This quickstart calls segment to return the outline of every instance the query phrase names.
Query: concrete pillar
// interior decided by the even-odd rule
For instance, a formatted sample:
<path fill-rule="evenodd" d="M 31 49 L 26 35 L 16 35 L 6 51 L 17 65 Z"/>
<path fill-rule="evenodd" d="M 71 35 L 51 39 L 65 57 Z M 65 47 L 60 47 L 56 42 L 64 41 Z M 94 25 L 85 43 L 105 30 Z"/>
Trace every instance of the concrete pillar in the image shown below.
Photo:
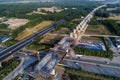
<path fill-rule="evenodd" d="M 77 25 L 76 29 L 79 30 L 79 27 Z"/>
<path fill-rule="evenodd" d="M 2 67 L 2 63 L 0 61 L 0 67 Z"/>
<path fill-rule="evenodd" d="M 50 74 L 54 76 L 56 73 L 56 72 L 54 68 Z"/>
<path fill-rule="evenodd" d="M 78 39 L 77 38 L 77 34 L 74 34 L 74 38 Z"/>
<path fill-rule="evenodd" d="M 38 61 L 40 61 L 40 52 L 37 52 Z"/>
<path fill-rule="evenodd" d="M 76 33 L 76 29 L 74 29 L 74 33 Z"/>
<path fill-rule="evenodd" d="M 76 30 L 80 30 L 80 26 L 78 26 L 77 25 Z"/>
<path fill-rule="evenodd" d="M 70 33 L 70 37 L 73 38 L 74 37 L 73 34 L 74 33 Z"/>

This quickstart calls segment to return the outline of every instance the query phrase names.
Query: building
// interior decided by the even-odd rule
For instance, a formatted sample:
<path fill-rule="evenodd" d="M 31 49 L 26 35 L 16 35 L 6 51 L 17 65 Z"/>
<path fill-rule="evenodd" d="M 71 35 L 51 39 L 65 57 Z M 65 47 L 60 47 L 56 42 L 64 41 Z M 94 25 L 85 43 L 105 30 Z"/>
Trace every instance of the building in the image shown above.
<path fill-rule="evenodd" d="M 0 41 L 3 43 L 9 40 L 10 38 L 7 36 L 3 36 L 5 37 L 0 38 Z"/>
<path fill-rule="evenodd" d="M 120 42 L 120 37 L 116 37 L 118 38 L 115 38 L 116 42 Z"/>
<path fill-rule="evenodd" d="M 116 43 L 116 47 L 120 49 L 120 37 L 116 37 L 118 38 L 115 38 Z"/>
<path fill-rule="evenodd" d="M 120 42 L 117 42 L 116 45 L 119 50 L 120 48 Z"/>

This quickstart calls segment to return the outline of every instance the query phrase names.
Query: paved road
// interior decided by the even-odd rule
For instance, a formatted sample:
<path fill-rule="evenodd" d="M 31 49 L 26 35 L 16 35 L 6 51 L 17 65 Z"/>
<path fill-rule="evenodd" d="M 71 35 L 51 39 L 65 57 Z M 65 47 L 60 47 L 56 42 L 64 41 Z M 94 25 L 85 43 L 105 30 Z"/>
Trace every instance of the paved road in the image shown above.
<path fill-rule="evenodd" d="M 62 24 L 66 21 L 64 20 L 65 19 L 61 20 L 56 23 L 52 25 L 37 32 L 31 36 L 17 43 L 16 44 L 5 49 L 0 52 L 0 62 L 4 61 L 4 60 L 18 51 L 24 47 L 32 43 L 32 41 L 33 43 L 37 35 L 38 36 L 42 36 L 51 31 L 57 27 L 57 24 Z"/>
<path fill-rule="evenodd" d="M 63 60 L 62 64 L 65 66 L 74 68 L 78 69 L 82 68 L 83 70 L 95 73 L 107 75 L 120 77 L 120 67 L 116 67 L 107 65 L 103 65 L 100 63 L 101 64 L 97 63 L 93 63 L 86 61 L 76 60 L 72 60 L 67 59 Z"/>
<path fill-rule="evenodd" d="M 119 52 L 120 52 L 117 48 L 113 43 L 110 38 L 106 37 L 108 38 L 106 38 L 111 45 L 110 44 L 110 49 L 116 56 L 120 56 Z"/>
<path fill-rule="evenodd" d="M 95 60 L 89 59 L 87 59 L 83 58 L 85 59 L 79 58 L 81 59 L 74 58 L 71 60 L 68 58 L 63 59 L 65 60 L 74 61 L 78 62 L 77 61 L 79 62 L 80 61 L 91 63 L 93 63 L 97 65 L 98 64 L 105 66 L 113 67 L 120 68 L 120 64 L 109 62 L 107 65 L 106 61 Z"/>
<path fill-rule="evenodd" d="M 23 73 L 24 69 L 28 67 L 28 66 L 36 61 L 37 61 L 37 57 L 33 56 L 24 56 L 24 58 L 23 56 L 21 60 L 23 60 L 21 62 L 16 69 L 12 70 L 14 71 L 12 72 L 3 79 L 5 80 L 11 80 L 15 78 L 19 73 Z"/>

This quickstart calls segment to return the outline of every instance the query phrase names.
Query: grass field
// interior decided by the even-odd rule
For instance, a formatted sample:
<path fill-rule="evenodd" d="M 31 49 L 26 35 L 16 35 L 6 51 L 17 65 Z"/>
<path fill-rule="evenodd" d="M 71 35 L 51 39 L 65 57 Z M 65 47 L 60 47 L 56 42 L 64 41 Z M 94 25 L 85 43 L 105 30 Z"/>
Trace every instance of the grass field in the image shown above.
<path fill-rule="evenodd" d="M 120 15 L 117 15 L 119 16 L 111 17 L 110 17 L 105 20 L 120 20 Z"/>
<path fill-rule="evenodd" d="M 32 28 L 28 28 L 18 35 L 18 37 L 14 40 L 18 40 L 19 41 L 29 36 L 42 29 L 52 24 L 54 22 L 50 21 L 45 21 L 41 22 L 41 23 L 37 25 Z"/>

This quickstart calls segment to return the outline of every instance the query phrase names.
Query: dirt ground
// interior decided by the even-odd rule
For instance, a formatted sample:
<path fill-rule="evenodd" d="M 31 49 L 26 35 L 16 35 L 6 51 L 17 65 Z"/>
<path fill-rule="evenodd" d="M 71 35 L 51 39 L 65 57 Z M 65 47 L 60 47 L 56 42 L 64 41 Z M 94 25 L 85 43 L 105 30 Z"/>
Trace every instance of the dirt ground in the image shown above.
<path fill-rule="evenodd" d="M 58 80 L 64 80 L 62 79 L 62 75 L 63 75 L 65 70 L 64 67 L 60 66 L 56 66 L 55 70 L 56 68 L 56 73 L 58 73 Z"/>
<path fill-rule="evenodd" d="M 92 34 L 105 35 L 110 35 L 111 34 L 109 30 L 103 25 L 89 25 L 85 33 L 86 35 L 89 34 L 89 35 Z"/>
<path fill-rule="evenodd" d="M 62 38 L 61 36 L 51 35 L 53 34 L 49 35 L 48 34 L 44 36 L 43 39 L 40 40 L 39 43 L 47 43 L 54 44 Z"/>
<path fill-rule="evenodd" d="M 83 40 L 88 40 L 92 42 L 96 41 L 97 42 L 101 42 L 101 39 L 96 37 L 86 37 L 84 36 L 80 39 Z"/>
<path fill-rule="evenodd" d="M 110 17 L 105 20 L 120 20 L 120 15 L 117 15 L 119 16 L 111 17 Z"/>
<path fill-rule="evenodd" d="M 2 23 L 9 25 L 8 28 L 12 30 L 14 30 L 22 26 L 23 25 L 24 25 L 30 21 L 26 19 L 20 19 L 14 18 L 16 19 L 12 18 L 9 18 L 11 19 L 7 19 L 9 20 Z"/>
<path fill-rule="evenodd" d="M 66 28 L 61 28 L 60 30 L 52 32 L 55 34 L 69 34 L 70 33 L 70 29 Z"/>

